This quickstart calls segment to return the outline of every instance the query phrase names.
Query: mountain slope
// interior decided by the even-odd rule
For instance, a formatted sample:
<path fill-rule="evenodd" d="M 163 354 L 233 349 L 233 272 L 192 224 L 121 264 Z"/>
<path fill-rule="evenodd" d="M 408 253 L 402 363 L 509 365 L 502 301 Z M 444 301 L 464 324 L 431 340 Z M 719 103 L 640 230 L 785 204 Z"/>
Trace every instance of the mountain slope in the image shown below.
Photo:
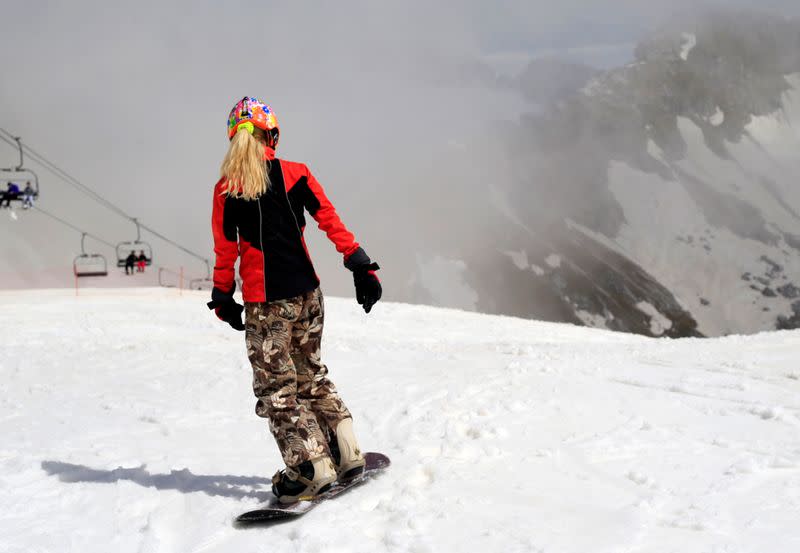
<path fill-rule="evenodd" d="M 1 435 L 0 551 L 224 552 L 262 549 L 268 541 L 270 551 L 433 552 L 437 551 L 686 552 L 723 551 L 793 553 L 800 545 L 796 524 L 800 511 L 800 374 L 796 368 L 797 331 L 707 340 L 658 340 L 573 326 L 382 302 L 366 317 L 352 300 L 328 298 L 324 354 L 333 378 L 355 415 L 362 447 L 385 452 L 394 460 L 390 471 L 369 485 L 322 506 L 297 523 L 243 530 L 231 526 L 232 517 L 268 498 L 269 479 L 280 460 L 264 421 L 254 415 L 250 371 L 241 335 L 215 320 L 205 307 L 205 294 L 151 289 L 89 290 L 77 299 L 65 291 L 0 291 L 0 326 L 11 331 L 0 360 L 0 429 Z"/>
<path fill-rule="evenodd" d="M 534 318 L 580 322 L 587 325 L 650 335 L 686 336 L 743 333 L 800 326 L 800 156 L 800 21 L 747 13 L 718 12 L 653 34 L 638 46 L 634 63 L 589 77 L 568 65 L 560 73 L 551 61 L 543 66 L 542 78 L 564 79 L 548 87 L 532 84 L 528 97 L 540 99 L 542 89 L 574 90 L 543 108 L 539 102 L 516 124 L 505 125 L 499 134 L 500 150 L 493 154 L 494 172 L 481 177 L 493 200 L 477 223 L 478 232 L 468 246 L 451 247 L 445 255 L 465 263 L 460 279 L 468 284 L 473 308 Z M 527 70 L 519 86 L 537 81 Z"/>

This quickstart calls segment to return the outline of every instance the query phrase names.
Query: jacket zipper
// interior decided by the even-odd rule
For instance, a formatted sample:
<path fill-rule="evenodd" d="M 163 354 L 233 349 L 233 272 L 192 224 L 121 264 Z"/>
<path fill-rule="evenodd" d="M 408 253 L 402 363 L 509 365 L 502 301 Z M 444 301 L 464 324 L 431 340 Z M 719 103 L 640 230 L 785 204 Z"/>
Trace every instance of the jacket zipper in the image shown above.
<path fill-rule="evenodd" d="M 263 276 L 262 281 L 264 292 L 264 301 L 267 302 L 266 270 L 266 256 L 264 251 L 263 232 L 263 221 L 261 203 L 261 199 L 260 196 L 257 200 L 259 215 L 259 234 L 260 246 L 262 254 L 262 272 Z"/>
<path fill-rule="evenodd" d="M 289 198 L 287 189 L 284 180 L 284 190 L 288 205 L 296 226 L 300 240 L 300 244 L 302 248 L 305 253 L 308 260 L 313 269 L 313 263 L 307 250 L 303 243 L 303 234 L 298 221 L 294 213 L 291 202 Z"/>
<path fill-rule="evenodd" d="M 302 240 L 302 232 L 299 226 L 299 223 L 295 215 L 288 195 L 288 191 L 286 189 L 285 183 L 284 181 L 284 186 L 285 198 L 286 196 L 288 206 L 293 218 L 300 237 Z"/>

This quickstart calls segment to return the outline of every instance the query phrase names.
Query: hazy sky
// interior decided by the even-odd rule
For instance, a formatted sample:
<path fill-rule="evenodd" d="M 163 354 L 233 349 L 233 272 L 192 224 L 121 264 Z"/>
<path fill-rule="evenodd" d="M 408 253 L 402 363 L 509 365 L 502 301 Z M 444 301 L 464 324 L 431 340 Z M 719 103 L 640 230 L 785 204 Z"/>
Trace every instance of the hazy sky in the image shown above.
<path fill-rule="evenodd" d="M 0 8 L 0 126 L 22 136 L 26 142 L 141 220 L 213 260 L 209 227 L 210 195 L 226 145 L 225 122 L 230 107 L 245 94 L 264 98 L 276 111 L 283 130 L 279 156 L 309 163 L 346 222 L 371 255 L 389 269 L 394 249 L 414 250 L 413 222 L 392 217 L 397 202 L 424 205 L 430 201 L 415 188 L 415 198 L 406 198 L 408 179 L 430 178 L 431 186 L 452 187 L 453 204 L 440 206 L 443 225 L 448 209 L 458 209 L 458 183 L 443 182 L 436 169 L 438 148 L 453 147 L 494 120 L 514 118 L 523 107 L 522 101 L 506 92 L 488 89 L 463 69 L 481 61 L 502 72 L 513 72 L 534 56 L 561 55 L 605 68 L 627 62 L 637 39 L 656 25 L 698 3 L 685 0 L 524 1 L 498 2 L 290 2 L 110 2 L 4 2 Z M 132 227 L 42 171 L 42 206 L 115 242 L 131 237 Z M 13 224 L 1 217 L 0 234 L 35 250 L 31 263 L 70 263 L 80 237 L 38 217 Z M 312 222 L 310 245 L 320 273 L 336 294 L 349 292 L 349 279 L 332 247 L 319 238 Z M 797 0 L 706 2 L 706 5 L 755 7 L 789 15 L 800 13 Z M 152 239 L 163 264 L 193 264 L 173 249 Z M 14 152 L 0 143 L 0 167 L 14 163 Z"/>

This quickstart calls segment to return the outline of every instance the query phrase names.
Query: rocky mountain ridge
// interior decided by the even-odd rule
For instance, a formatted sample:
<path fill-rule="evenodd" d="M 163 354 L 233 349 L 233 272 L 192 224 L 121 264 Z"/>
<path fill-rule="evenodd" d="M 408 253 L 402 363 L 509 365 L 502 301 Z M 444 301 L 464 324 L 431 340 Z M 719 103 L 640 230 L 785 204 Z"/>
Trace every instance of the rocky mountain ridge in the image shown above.
<path fill-rule="evenodd" d="M 494 199 L 490 221 L 482 222 L 473 244 L 454 253 L 463 264 L 457 275 L 471 291 L 471 309 L 562 321 L 657 336 L 721 335 L 800 326 L 800 192 L 795 185 L 799 176 L 800 120 L 800 21 L 756 14 L 718 12 L 686 24 L 663 29 L 639 43 L 633 63 L 603 73 L 584 71 L 571 65 L 559 72 L 556 61 L 531 67 L 517 83 L 532 88 L 526 96 L 536 103 L 530 113 L 497 134 L 510 176 L 490 185 Z M 533 76 L 538 66 L 544 78 L 565 80 L 541 86 Z M 425 278 L 414 281 L 419 293 L 426 293 Z M 543 104 L 554 89 L 559 98 Z"/>

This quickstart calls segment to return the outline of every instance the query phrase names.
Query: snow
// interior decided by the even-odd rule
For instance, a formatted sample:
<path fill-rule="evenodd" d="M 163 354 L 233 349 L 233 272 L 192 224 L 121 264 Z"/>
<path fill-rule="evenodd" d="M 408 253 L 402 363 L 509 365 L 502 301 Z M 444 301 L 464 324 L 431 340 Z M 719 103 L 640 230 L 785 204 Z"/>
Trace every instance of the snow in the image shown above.
<path fill-rule="evenodd" d="M 367 317 L 352 299 L 327 298 L 324 358 L 338 387 L 353 412 L 362 447 L 387 453 L 394 460 L 390 470 L 372 483 L 320 507 L 301 520 L 277 526 L 242 529 L 232 526 L 233 517 L 267 499 L 270 475 L 279 467 L 279 456 L 263 420 L 254 415 L 250 371 L 242 336 L 214 319 L 205 306 L 206 294 L 157 289 L 85 290 L 76 299 L 69 290 L 0 292 L 0 324 L 7 338 L 0 364 L 0 551 L 7 552 L 334 552 L 669 552 L 797 552 L 800 547 L 800 375 L 796 363 L 800 331 L 708 340 L 660 340 L 572 326 L 401 304 L 381 303 Z"/>
<path fill-rule="evenodd" d="M 428 293 L 435 304 L 441 306 L 471 310 L 475 310 L 480 296 L 467 282 L 467 266 L 463 261 L 456 259 L 448 259 L 437 255 L 427 259 L 417 255 L 417 270 L 416 277 L 420 286 Z"/>
<path fill-rule="evenodd" d="M 725 142 L 732 158 L 723 160 L 709 148 L 700 128 L 688 118 L 678 118 L 678 128 L 687 145 L 687 158 L 671 162 L 651 139 L 647 143 L 648 153 L 666 165 L 678 168 L 692 178 L 669 180 L 619 162 L 609 164 L 609 188 L 624 212 L 624 222 L 618 234 L 610 238 L 615 250 L 621 251 L 668 288 L 697 321 L 699 331 L 708 335 L 755 332 L 765 328 L 774 328 L 778 315 L 791 315 L 793 298 L 766 297 L 741 276 L 746 273 L 764 276 L 763 255 L 783 266 L 783 274 L 769 284 L 772 288 L 794 280 L 800 269 L 796 251 L 782 238 L 772 244 L 733 233 L 736 215 L 731 213 L 725 219 L 710 213 L 688 193 L 696 186 L 691 179 L 700 180 L 710 189 L 753 208 L 763 218 L 771 232 L 800 237 L 800 190 L 796 185 L 800 169 L 797 152 L 800 147 L 800 75 L 793 75 L 786 78 L 793 88 L 784 94 L 784 110 L 772 115 L 754 118 L 747 127 L 747 136 L 737 143 Z M 723 116 L 718 107 L 718 116 L 712 117 L 712 124 Z"/>
<path fill-rule="evenodd" d="M 720 126 L 725 121 L 725 117 L 724 113 L 719 106 L 716 106 L 715 113 L 710 116 L 708 120 L 710 124 L 716 127 Z"/>
<path fill-rule="evenodd" d="M 523 271 L 531 270 L 535 274 L 538 276 L 543 276 L 547 272 L 543 268 L 529 261 L 528 255 L 526 250 L 521 250 L 517 251 L 504 251 L 503 253 L 508 256 L 514 265 L 519 269 Z M 556 256 L 554 257 L 550 256 L 547 259 L 554 263 L 558 263 L 554 268 L 560 265 L 560 257 Z"/>
<path fill-rule="evenodd" d="M 607 328 L 606 319 L 603 315 L 576 308 L 573 304 L 573 311 L 577 318 L 585 325 L 592 328 L 598 328 L 603 329 Z"/>
<path fill-rule="evenodd" d="M 559 268 L 561 264 L 561 256 L 557 254 L 553 253 L 548 256 L 545 260 L 545 263 L 552 268 Z"/>
<path fill-rule="evenodd" d="M 527 253 L 524 249 L 519 251 L 507 251 L 503 252 L 508 256 L 516 267 L 521 270 L 526 270 L 531 267 L 528 258 Z"/>
<path fill-rule="evenodd" d="M 697 44 L 697 38 L 695 34 L 691 33 L 686 33 L 682 33 L 683 42 L 681 47 L 680 56 L 684 61 L 688 60 L 689 53 L 692 51 Z"/>
<path fill-rule="evenodd" d="M 649 174 L 615 162 L 609 167 L 610 189 L 624 210 L 626 220 L 615 240 L 630 257 L 667 287 L 698 322 L 698 329 L 706 335 L 719 335 L 732 331 L 743 332 L 774 325 L 774 313 L 762 312 L 760 304 L 754 304 L 749 285 L 739 277 L 744 272 L 757 272 L 756 261 L 764 252 L 784 256 L 759 242 L 741 239 L 725 228 L 712 227 L 680 182 L 665 180 L 655 174 Z M 715 309 L 704 309 L 700 301 L 701 296 L 707 299 Z M 693 242 L 689 243 L 685 237 L 693 237 Z M 707 243 L 713 254 L 704 248 Z"/>
<path fill-rule="evenodd" d="M 672 324 L 671 320 L 658 311 L 656 307 L 645 301 L 642 301 L 636 304 L 637 309 L 638 309 L 649 316 L 651 320 L 650 325 L 650 330 L 654 335 L 659 336 L 671 328 Z"/>

